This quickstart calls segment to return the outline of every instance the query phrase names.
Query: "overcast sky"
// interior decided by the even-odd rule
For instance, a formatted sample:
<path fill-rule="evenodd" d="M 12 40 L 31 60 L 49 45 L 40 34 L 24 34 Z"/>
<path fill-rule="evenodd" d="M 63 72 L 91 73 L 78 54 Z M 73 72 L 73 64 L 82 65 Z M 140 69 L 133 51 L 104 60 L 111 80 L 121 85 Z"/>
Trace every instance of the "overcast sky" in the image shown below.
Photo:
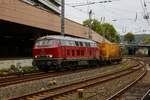
<path fill-rule="evenodd" d="M 66 5 L 65 6 L 65 17 L 75 21 L 81 23 L 86 19 L 88 19 L 88 11 L 91 9 L 93 13 L 92 18 L 94 18 L 100 21 L 102 16 L 103 19 L 105 16 L 105 22 L 109 22 L 109 23 L 113 24 L 119 34 L 123 35 L 128 32 L 133 32 L 137 34 L 143 33 L 148 34 L 150 34 L 150 23 L 149 26 L 147 21 L 143 19 L 144 11 L 142 7 L 141 1 L 144 1 L 142 0 L 110 0 L 113 2 L 103 3 L 98 3 L 87 6 L 79 6 L 73 7 L 71 6 L 82 4 L 84 4 L 88 2 L 94 2 L 105 1 L 103 0 L 65 0 Z M 147 9 L 147 11 L 150 11 L 150 0 L 145 0 Z M 143 30 L 146 30 L 146 32 L 143 32 Z"/>

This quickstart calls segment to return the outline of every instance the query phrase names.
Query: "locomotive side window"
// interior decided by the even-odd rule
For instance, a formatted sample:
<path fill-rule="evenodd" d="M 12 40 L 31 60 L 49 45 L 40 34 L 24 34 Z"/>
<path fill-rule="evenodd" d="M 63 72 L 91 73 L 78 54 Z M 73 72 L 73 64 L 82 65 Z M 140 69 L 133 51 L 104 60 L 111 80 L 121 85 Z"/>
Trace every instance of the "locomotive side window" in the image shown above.
<path fill-rule="evenodd" d="M 87 43 L 87 47 L 90 47 L 90 43 Z"/>
<path fill-rule="evenodd" d="M 92 47 L 92 43 L 89 43 L 89 47 Z"/>
<path fill-rule="evenodd" d="M 79 44 L 76 40 L 75 42 L 76 46 L 79 46 Z"/>
<path fill-rule="evenodd" d="M 75 41 L 72 41 L 73 46 L 77 46 L 75 44 Z"/>
<path fill-rule="evenodd" d="M 86 42 L 85 41 L 85 46 L 88 47 L 88 43 Z"/>
<path fill-rule="evenodd" d="M 83 42 L 83 46 L 86 47 L 86 42 Z"/>
<path fill-rule="evenodd" d="M 91 47 L 96 47 L 96 44 L 95 43 L 91 43 Z"/>
<path fill-rule="evenodd" d="M 70 46 L 75 46 L 75 42 L 73 41 L 69 41 Z"/>
<path fill-rule="evenodd" d="M 91 47 L 94 47 L 93 43 L 90 43 Z"/>
<path fill-rule="evenodd" d="M 61 45 L 64 46 L 75 46 L 75 42 L 74 41 L 62 40 L 61 41 Z"/>
<path fill-rule="evenodd" d="M 82 45 L 83 47 L 83 43 L 81 42 L 79 42 L 81 47 Z"/>
<path fill-rule="evenodd" d="M 70 46 L 69 41 L 65 40 L 64 41 L 64 45 L 66 46 Z"/>
<path fill-rule="evenodd" d="M 72 46 L 72 42 L 71 41 L 67 41 L 69 42 L 69 46 Z"/>

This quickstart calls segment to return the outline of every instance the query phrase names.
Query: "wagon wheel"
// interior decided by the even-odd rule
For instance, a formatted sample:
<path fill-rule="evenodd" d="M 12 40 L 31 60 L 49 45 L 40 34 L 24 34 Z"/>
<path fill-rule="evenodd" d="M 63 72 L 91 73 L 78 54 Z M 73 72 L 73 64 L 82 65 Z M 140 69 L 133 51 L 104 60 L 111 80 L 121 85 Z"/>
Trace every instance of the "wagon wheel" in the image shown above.
<path fill-rule="evenodd" d="M 41 65 L 42 66 L 38 66 L 38 69 L 43 71 L 47 73 L 49 69 L 47 66 Z"/>
<path fill-rule="evenodd" d="M 58 71 L 62 71 L 63 67 L 61 63 L 57 65 L 56 64 L 55 70 Z"/>

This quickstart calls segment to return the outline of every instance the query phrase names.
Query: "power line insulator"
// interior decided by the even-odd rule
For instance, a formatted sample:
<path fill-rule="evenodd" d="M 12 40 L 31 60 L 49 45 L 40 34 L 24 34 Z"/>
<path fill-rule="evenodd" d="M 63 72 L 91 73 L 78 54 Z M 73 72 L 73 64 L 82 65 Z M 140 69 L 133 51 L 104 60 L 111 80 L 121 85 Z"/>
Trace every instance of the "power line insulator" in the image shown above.
<path fill-rule="evenodd" d="M 145 19 L 149 19 L 149 15 L 144 15 L 143 18 Z"/>

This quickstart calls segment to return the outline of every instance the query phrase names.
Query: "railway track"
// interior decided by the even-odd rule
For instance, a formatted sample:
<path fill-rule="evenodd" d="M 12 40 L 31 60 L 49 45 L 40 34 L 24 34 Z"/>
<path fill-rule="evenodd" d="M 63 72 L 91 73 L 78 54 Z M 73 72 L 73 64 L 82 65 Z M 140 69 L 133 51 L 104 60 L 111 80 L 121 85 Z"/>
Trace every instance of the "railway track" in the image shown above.
<path fill-rule="evenodd" d="M 142 100 L 150 100 L 150 88 L 146 93 L 141 99 Z"/>
<path fill-rule="evenodd" d="M 42 72 L 30 74 L 15 76 L 1 77 L 0 78 L 0 87 L 4 87 L 10 85 L 17 84 L 29 81 L 38 80 L 46 78 L 54 77 L 64 75 L 75 73 L 78 73 L 84 71 L 93 70 L 97 68 L 98 67 L 93 68 L 93 67 L 90 68 L 82 69 L 73 71 L 69 70 L 69 71 L 56 72 L 52 72 L 46 73 Z M 136 67 L 138 64 L 135 64 Z"/>
<path fill-rule="evenodd" d="M 11 100 L 21 99 L 22 100 L 42 100 L 49 99 L 47 100 L 51 99 L 50 100 L 54 98 L 58 97 L 64 94 L 69 93 L 75 92 L 77 89 L 90 87 L 96 85 L 100 84 L 104 82 L 112 80 L 120 77 L 134 72 L 139 70 L 143 68 L 143 65 L 140 64 L 139 66 L 139 64 L 133 67 L 131 67 L 125 70 L 121 70 L 117 72 L 114 72 L 109 74 L 97 76 L 92 78 L 88 78 L 88 79 L 73 83 L 66 85 L 64 85 L 50 89 L 49 89 L 42 91 L 27 95 L 22 96 L 20 97 L 12 98 Z"/>
<path fill-rule="evenodd" d="M 88 69 L 84 69 L 72 71 L 68 71 L 54 72 L 56 71 L 46 73 L 42 72 L 30 74 L 22 75 L 17 76 L 19 75 L 14 76 L 13 74 L 13 76 L 3 77 L 0 78 L 0 87 L 4 87 L 10 85 L 21 83 L 29 81 L 37 80 L 47 78 L 59 76 L 64 75 L 75 73 L 79 73 L 79 72 L 91 70 L 93 68 L 86 68 Z M 93 69 L 93 70 L 97 68 L 96 67 L 94 68 Z"/>
<path fill-rule="evenodd" d="M 146 76 L 147 72 L 147 71 L 146 67 L 144 68 L 144 72 L 134 81 L 128 85 L 127 86 L 116 93 L 108 98 L 107 100 L 150 100 L 150 96 L 149 93 L 150 95 L 150 91 L 149 89 L 150 85 L 149 84 L 145 84 L 145 83 L 141 81 L 142 78 Z M 146 66 L 146 64 L 145 61 L 148 62 L 146 61 L 148 60 L 143 60 L 144 64 L 143 62 L 143 66 Z M 141 60 L 143 59 L 138 59 Z"/>

